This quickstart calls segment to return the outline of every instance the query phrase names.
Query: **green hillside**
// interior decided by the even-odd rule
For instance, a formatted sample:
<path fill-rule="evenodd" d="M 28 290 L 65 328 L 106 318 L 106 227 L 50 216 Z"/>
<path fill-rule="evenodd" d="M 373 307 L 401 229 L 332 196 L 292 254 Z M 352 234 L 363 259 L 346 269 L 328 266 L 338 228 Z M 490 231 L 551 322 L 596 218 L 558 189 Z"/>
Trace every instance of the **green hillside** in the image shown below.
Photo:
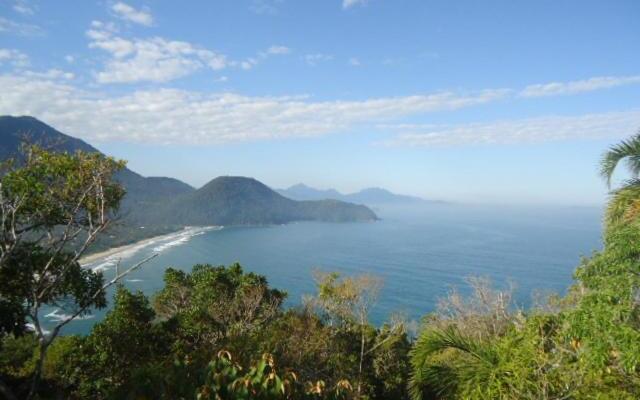
<path fill-rule="evenodd" d="M 247 225 L 278 224 L 306 220 L 340 222 L 376 220 L 376 216 L 368 207 L 333 200 L 313 201 L 295 201 L 284 197 L 253 178 L 223 176 L 214 179 L 198 190 L 178 197 L 163 207 L 159 207 L 146 213 L 147 221 L 155 221 L 162 219 L 170 223 L 192 225 Z"/>

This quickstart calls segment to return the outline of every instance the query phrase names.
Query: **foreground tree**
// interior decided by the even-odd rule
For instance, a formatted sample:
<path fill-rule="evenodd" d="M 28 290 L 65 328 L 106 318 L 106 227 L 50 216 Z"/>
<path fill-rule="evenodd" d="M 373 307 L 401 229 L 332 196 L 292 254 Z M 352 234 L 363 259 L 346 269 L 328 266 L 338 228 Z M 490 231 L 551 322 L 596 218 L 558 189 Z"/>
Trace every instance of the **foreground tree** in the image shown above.
<path fill-rule="evenodd" d="M 266 352 L 258 361 L 253 361 L 250 367 L 245 370 L 242 366 L 232 360 L 232 355 L 226 351 L 220 351 L 208 365 L 204 382 L 197 390 L 197 400 L 235 399 L 240 400 L 347 400 L 353 398 L 353 389 L 348 381 L 342 380 L 333 386 L 328 386 L 322 381 L 301 381 L 295 371 L 278 369 L 274 357 Z"/>
<path fill-rule="evenodd" d="M 211 350 L 233 340 L 237 341 L 260 329 L 276 317 L 286 296 L 285 292 L 269 288 L 266 277 L 251 273 L 245 273 L 239 264 L 234 264 L 229 267 L 207 265 L 194 265 L 190 273 L 170 268 L 165 271 L 165 287 L 154 296 L 154 309 L 161 319 L 175 325 L 175 334 L 185 352 L 201 349 Z"/>
<path fill-rule="evenodd" d="M 46 368 L 47 372 L 52 372 L 57 382 L 59 392 L 64 392 L 65 398 L 91 398 L 95 399 L 116 398 L 160 398 L 166 388 L 158 371 L 170 370 L 169 362 L 170 344 L 168 335 L 162 324 L 154 324 L 155 314 L 149 304 L 148 300 L 141 292 L 133 293 L 119 284 L 114 296 L 113 305 L 103 320 L 96 324 L 88 336 L 67 336 L 63 338 L 74 338 L 77 346 L 60 348 L 54 344 L 51 351 L 60 353 L 57 360 L 52 360 L 51 364 L 55 364 L 55 368 Z M 172 398 L 165 394 L 165 398 Z"/>
<path fill-rule="evenodd" d="M 128 272 L 126 271 L 105 284 L 102 274 L 81 267 L 79 261 L 100 234 L 108 228 L 125 192 L 114 179 L 114 174 L 124 167 L 125 163 L 96 153 L 52 153 L 35 146 L 27 146 L 22 158 L 3 163 L 0 184 L 0 291 L 0 335 L 24 333 L 28 322 L 38 341 L 38 356 L 27 399 L 35 395 L 47 351 L 64 326 L 76 318 L 90 312 L 91 308 L 101 308 L 106 305 L 105 290 Z M 44 306 L 59 307 L 67 316 L 48 330 L 44 326 L 41 314 Z M 14 396 L 6 385 L 0 383 L 0 388 L 9 399 Z"/>
<path fill-rule="evenodd" d="M 357 371 L 355 375 L 355 391 L 357 398 L 366 398 L 365 392 L 371 392 L 375 390 L 371 384 L 377 381 L 386 387 L 381 391 L 394 391 L 393 377 L 389 375 L 380 363 L 386 357 L 388 362 L 398 362 L 401 366 L 403 361 L 397 359 L 398 351 L 403 349 L 402 345 L 394 349 L 392 343 L 406 343 L 405 324 L 399 320 L 384 326 L 382 331 L 377 330 L 369 322 L 370 314 L 377 301 L 382 285 L 380 278 L 367 274 L 351 277 L 342 277 L 337 273 L 325 273 L 317 271 L 315 277 L 318 289 L 318 293 L 316 297 L 309 300 L 310 305 L 318 309 L 329 325 L 338 334 L 355 334 L 359 343 L 357 347 Z M 384 382 L 379 382 L 383 376 L 390 379 Z M 366 378 L 365 373 L 374 375 Z M 402 370 L 398 373 L 403 376 Z M 377 357 L 377 366 L 375 362 Z"/>

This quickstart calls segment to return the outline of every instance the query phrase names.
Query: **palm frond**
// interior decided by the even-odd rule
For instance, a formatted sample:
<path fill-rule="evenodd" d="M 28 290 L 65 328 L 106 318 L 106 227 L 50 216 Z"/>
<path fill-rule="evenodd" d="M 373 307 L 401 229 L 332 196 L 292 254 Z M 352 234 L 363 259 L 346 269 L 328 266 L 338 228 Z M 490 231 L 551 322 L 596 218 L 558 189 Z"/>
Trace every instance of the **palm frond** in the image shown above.
<path fill-rule="evenodd" d="M 424 366 L 418 370 L 414 370 L 410 378 L 408 387 L 410 396 L 414 400 L 422 400 L 425 398 L 453 398 L 458 386 L 459 377 L 455 369 L 451 366 L 444 364 L 433 364 Z"/>
<path fill-rule="evenodd" d="M 628 181 L 627 181 L 623 187 L 613 192 L 608 204 L 605 216 L 605 225 L 608 230 L 623 222 L 629 222 L 636 219 L 640 214 L 640 179 L 633 179 Z"/>
<path fill-rule="evenodd" d="M 483 342 L 461 334 L 459 330 L 452 326 L 442 330 L 431 331 L 430 336 L 425 345 L 425 350 L 432 354 L 448 349 L 455 349 L 469 355 L 482 362 L 489 364 L 495 364 L 497 361 L 497 357 L 491 346 Z"/>
<path fill-rule="evenodd" d="M 431 393 L 446 398 L 453 396 L 459 385 L 463 385 L 467 382 L 481 380 L 482 378 L 473 374 L 486 376 L 486 371 L 490 371 L 499 364 L 498 354 L 491 344 L 463 335 L 459 330 L 451 326 L 444 329 L 427 330 L 421 334 L 411 352 L 411 361 L 414 372 L 410 380 L 409 389 L 413 399 L 418 400 L 422 399 L 425 394 Z M 467 357 L 461 366 L 454 362 L 446 364 L 433 361 L 434 357 L 447 350 L 455 350 Z"/>
<path fill-rule="evenodd" d="M 621 160 L 626 159 L 628 169 L 635 178 L 640 172 L 640 132 L 630 138 L 622 141 L 618 144 L 611 147 L 603 156 L 600 163 L 600 173 L 607 184 L 610 187 L 612 177 L 615 170 Z"/>

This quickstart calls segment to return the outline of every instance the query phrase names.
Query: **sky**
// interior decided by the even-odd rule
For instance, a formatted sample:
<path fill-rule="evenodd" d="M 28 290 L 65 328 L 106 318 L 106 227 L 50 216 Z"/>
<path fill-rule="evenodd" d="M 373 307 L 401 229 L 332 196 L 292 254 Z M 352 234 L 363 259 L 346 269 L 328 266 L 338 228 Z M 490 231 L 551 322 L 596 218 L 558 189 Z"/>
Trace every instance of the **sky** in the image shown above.
<path fill-rule="evenodd" d="M 640 113 L 640 0 L 564 1 L 338 0 L 116 1 L 68 1 L 0 0 L 0 115 L 32 115 L 63 132 L 85 140 L 107 154 L 128 160 L 130 168 L 146 176 L 171 176 L 198 187 L 219 175 L 251 176 L 276 189 L 299 183 L 349 192 L 373 186 L 432 199 L 479 203 L 522 204 L 603 205 L 609 191 L 598 175 L 598 160 L 609 146 L 639 131 Z"/>

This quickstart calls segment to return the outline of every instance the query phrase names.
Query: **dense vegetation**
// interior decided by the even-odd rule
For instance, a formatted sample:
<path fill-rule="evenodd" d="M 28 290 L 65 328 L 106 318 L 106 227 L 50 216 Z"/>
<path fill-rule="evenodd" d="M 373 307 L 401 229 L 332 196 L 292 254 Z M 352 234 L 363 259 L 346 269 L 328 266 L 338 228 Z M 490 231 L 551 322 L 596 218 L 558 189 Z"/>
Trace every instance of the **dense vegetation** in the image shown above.
<path fill-rule="evenodd" d="M 189 399 L 640 399 L 640 199 L 638 187 L 640 134 L 605 153 L 602 174 L 609 181 L 619 162 L 627 159 L 633 179 L 613 191 L 604 232 L 604 249 L 579 262 L 574 283 L 566 296 L 549 296 L 527 311 L 513 307 L 511 289 L 494 290 L 484 278 L 470 278 L 471 295 L 466 297 L 454 290 L 438 304 L 437 311 L 425 317 L 417 337 L 410 337 L 401 319 L 376 327 L 367 319 L 382 283 L 372 276 L 342 277 L 335 274 L 316 273 L 317 292 L 296 309 L 282 308 L 286 293 L 270 287 L 265 277 L 243 271 L 239 265 L 223 266 L 197 265 L 188 273 L 172 268 L 165 270 L 164 288 L 150 298 L 118 285 L 110 312 L 85 336 L 58 336 L 58 325 L 48 334 L 39 322 L 39 306 L 52 303 L 78 316 L 106 303 L 106 288 L 116 280 L 105 282 L 103 275 L 79 268 L 77 247 L 65 245 L 82 237 L 89 247 L 109 223 L 109 210 L 116 208 L 124 192 L 112 177 L 124 164 L 95 154 L 52 154 L 33 147 L 25 165 L 8 167 L 2 177 L 0 257 L 0 393 L 8 398 Z"/>

